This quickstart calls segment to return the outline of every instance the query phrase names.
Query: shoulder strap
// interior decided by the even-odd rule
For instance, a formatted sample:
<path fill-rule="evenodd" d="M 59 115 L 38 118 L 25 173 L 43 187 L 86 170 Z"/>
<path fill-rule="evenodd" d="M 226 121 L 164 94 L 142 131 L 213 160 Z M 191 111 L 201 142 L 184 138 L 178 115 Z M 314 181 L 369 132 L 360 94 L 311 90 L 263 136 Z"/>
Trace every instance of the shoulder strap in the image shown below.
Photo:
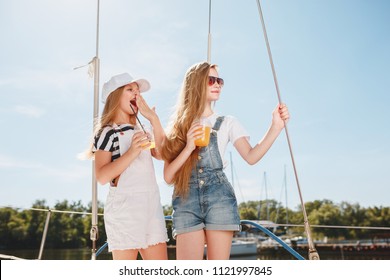
<path fill-rule="evenodd" d="M 214 131 L 218 131 L 225 117 L 223 116 L 219 116 L 216 121 L 213 128 Z"/>

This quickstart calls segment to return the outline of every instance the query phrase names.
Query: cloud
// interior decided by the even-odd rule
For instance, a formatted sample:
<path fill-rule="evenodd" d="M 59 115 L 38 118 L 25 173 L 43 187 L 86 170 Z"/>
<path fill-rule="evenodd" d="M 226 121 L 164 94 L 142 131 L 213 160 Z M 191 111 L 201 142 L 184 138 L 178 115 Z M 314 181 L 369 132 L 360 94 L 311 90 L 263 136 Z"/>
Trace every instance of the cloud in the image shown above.
<path fill-rule="evenodd" d="M 84 166 L 76 165 L 70 165 L 72 166 L 59 167 L 55 168 L 57 167 L 42 166 L 39 171 L 40 176 L 42 177 L 61 178 L 61 180 L 70 181 L 77 181 L 81 179 L 83 179 L 89 176 L 91 176 L 91 172 L 90 168 Z"/>
<path fill-rule="evenodd" d="M 30 169 L 34 169 L 42 167 L 40 166 L 42 165 L 35 162 L 32 162 L 25 160 L 18 159 L 10 157 L 4 155 L 0 155 L 0 168 L 15 168 Z"/>
<path fill-rule="evenodd" d="M 84 165 L 73 164 L 69 165 L 55 167 L 40 163 L 40 162 L 17 158 L 11 157 L 4 155 L 0 155 L 0 168 L 4 170 L 5 168 L 10 169 L 17 170 L 23 169 L 23 172 L 29 171 L 33 172 L 34 176 L 49 178 L 55 178 L 57 181 L 59 177 L 63 181 L 77 181 L 83 178 L 90 176 L 91 170 Z"/>
<path fill-rule="evenodd" d="M 32 105 L 18 105 L 13 108 L 13 111 L 21 115 L 28 116 L 26 117 L 33 118 L 39 118 L 45 114 L 45 111 L 42 109 Z"/>

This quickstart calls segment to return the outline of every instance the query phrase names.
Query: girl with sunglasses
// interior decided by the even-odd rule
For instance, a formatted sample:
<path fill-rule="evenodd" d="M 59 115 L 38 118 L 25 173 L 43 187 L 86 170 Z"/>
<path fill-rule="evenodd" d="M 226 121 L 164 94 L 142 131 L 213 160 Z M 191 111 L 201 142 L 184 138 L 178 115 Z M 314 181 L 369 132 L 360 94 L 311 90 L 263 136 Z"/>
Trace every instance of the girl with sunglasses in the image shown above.
<path fill-rule="evenodd" d="M 240 230 L 240 220 L 235 193 L 223 170 L 225 161 L 222 159 L 228 143 L 231 142 L 243 158 L 250 164 L 255 164 L 264 156 L 284 127 L 284 123 L 290 118 L 286 105 L 278 105 L 272 113 L 272 124 L 262 140 L 252 147 L 249 142 L 249 136 L 237 119 L 231 116 L 219 116 L 213 112 L 212 103 L 218 100 L 224 83 L 223 79 L 219 77 L 216 65 L 203 62 L 191 66 L 187 71 L 177 103 L 176 111 L 172 117 L 172 122 L 167 134 L 167 138 L 163 146 L 162 155 L 164 162 L 164 178 L 167 183 L 174 185 L 173 202 L 173 235 L 176 240 L 177 259 L 203 259 L 204 249 L 204 244 L 207 244 L 207 259 L 229 259 L 233 233 Z M 209 144 L 205 147 L 197 147 L 194 142 L 202 136 L 202 127 L 199 122 L 200 118 L 205 118 L 213 124 Z"/>

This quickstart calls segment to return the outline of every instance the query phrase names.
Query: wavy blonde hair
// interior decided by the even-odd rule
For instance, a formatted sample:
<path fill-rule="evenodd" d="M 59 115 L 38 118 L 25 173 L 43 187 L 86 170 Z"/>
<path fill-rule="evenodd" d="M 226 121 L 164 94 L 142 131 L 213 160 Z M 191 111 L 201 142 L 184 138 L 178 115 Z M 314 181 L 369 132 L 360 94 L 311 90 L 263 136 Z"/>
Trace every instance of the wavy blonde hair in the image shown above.
<path fill-rule="evenodd" d="M 170 163 L 175 159 L 186 146 L 187 138 L 187 133 L 191 126 L 194 120 L 200 118 L 205 109 L 208 86 L 208 78 L 210 69 L 213 68 L 217 69 L 217 66 L 206 62 L 203 62 L 192 65 L 186 72 L 178 100 L 175 113 L 172 115 L 170 127 L 167 133 L 167 139 L 164 144 L 162 151 L 162 156 L 164 160 Z M 173 178 L 174 194 L 179 196 L 184 197 L 188 194 L 189 186 L 189 181 L 191 173 L 197 162 L 198 158 L 199 148 L 196 148 L 184 164 L 176 173 Z"/>
<path fill-rule="evenodd" d="M 78 158 L 85 159 L 92 159 L 94 156 L 93 150 L 94 146 L 94 137 L 100 135 L 104 127 L 108 126 L 113 125 L 115 117 L 116 117 L 117 111 L 120 105 L 120 99 L 123 92 L 124 86 L 123 86 L 110 93 L 107 98 L 101 117 L 95 121 L 94 130 L 89 148 L 83 153 Z M 136 119 L 135 115 L 130 115 L 130 124 L 136 124 Z"/>

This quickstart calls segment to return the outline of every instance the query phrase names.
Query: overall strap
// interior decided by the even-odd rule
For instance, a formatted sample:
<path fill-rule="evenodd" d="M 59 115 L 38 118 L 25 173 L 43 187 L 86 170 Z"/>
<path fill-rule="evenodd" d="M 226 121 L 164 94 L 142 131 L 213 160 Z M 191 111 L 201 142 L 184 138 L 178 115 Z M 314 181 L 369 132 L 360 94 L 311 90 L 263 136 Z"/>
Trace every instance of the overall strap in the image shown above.
<path fill-rule="evenodd" d="M 218 131 L 219 130 L 222 123 L 225 117 L 223 116 L 219 116 L 216 121 L 213 128 L 211 128 L 215 131 Z"/>
<path fill-rule="evenodd" d="M 134 127 L 130 125 L 126 125 L 123 127 L 118 126 L 120 125 L 115 124 L 114 125 L 110 125 L 112 132 L 115 136 L 114 137 L 113 144 L 117 143 L 117 145 L 111 159 L 111 161 L 115 161 L 116 160 L 121 156 L 120 151 L 120 146 L 119 135 L 123 135 L 125 131 L 132 130 L 134 130 Z M 118 152 L 115 152 L 116 151 Z"/>

